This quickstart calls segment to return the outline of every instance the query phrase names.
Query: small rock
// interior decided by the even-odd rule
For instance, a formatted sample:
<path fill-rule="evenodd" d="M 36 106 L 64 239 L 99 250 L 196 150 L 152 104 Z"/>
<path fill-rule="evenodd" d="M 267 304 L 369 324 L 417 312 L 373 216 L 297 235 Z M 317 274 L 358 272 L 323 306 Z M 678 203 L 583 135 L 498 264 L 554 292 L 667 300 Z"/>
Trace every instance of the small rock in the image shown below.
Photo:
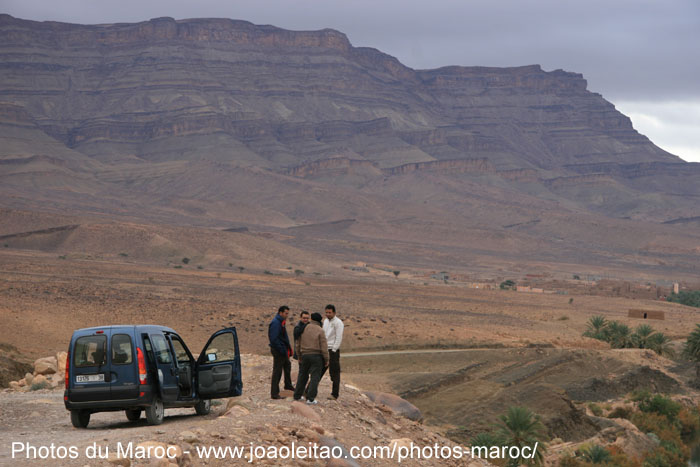
<path fill-rule="evenodd" d="M 25 379 L 21 379 L 16 382 L 19 384 L 20 388 L 21 387 L 27 386 L 27 383 Z"/>
<path fill-rule="evenodd" d="M 245 407 L 236 405 L 237 406 L 234 406 L 229 410 L 225 412 L 223 416 L 225 417 L 234 418 L 241 418 L 246 416 L 250 413 Z"/>
<path fill-rule="evenodd" d="M 126 467 L 130 467 L 131 463 L 131 462 L 129 458 L 125 458 L 117 457 L 116 454 L 111 454 L 107 460 L 110 464 L 114 465 L 118 465 Z"/>
<path fill-rule="evenodd" d="M 49 384 L 49 382 L 47 378 L 43 375 L 38 375 L 34 376 L 32 385 L 44 385 Z"/>
<path fill-rule="evenodd" d="M 311 407 L 298 401 L 294 401 L 291 405 L 291 412 L 306 418 L 313 421 L 320 422 L 321 418 L 319 414 L 314 411 Z"/>
<path fill-rule="evenodd" d="M 200 441 L 197 435 L 191 431 L 184 431 L 180 433 L 180 438 L 186 442 L 194 444 L 195 443 L 199 443 Z"/>
<path fill-rule="evenodd" d="M 389 444 L 390 448 L 392 451 L 397 450 L 402 447 L 403 447 L 410 450 L 411 445 L 413 441 L 409 438 L 400 438 L 398 439 L 392 439 Z M 396 445 L 396 447 L 393 446 Z"/>
<path fill-rule="evenodd" d="M 150 458 L 156 458 L 156 453 L 155 448 L 162 448 L 165 453 L 168 447 L 165 443 L 154 441 L 146 441 L 138 444 L 136 447 L 138 449 L 142 449 L 146 451 L 144 452 L 150 453 Z"/>
<path fill-rule="evenodd" d="M 33 381 L 34 377 L 32 373 L 26 373 L 24 377 L 25 382 L 26 380 L 27 385 L 31 385 Z"/>
<path fill-rule="evenodd" d="M 320 434 L 316 431 L 311 429 L 305 428 L 301 428 L 303 429 L 298 430 L 296 434 L 298 438 L 307 440 L 313 443 L 318 443 L 320 438 Z"/>
<path fill-rule="evenodd" d="M 312 424 L 311 429 L 322 435 L 323 435 L 325 431 L 323 427 L 317 424 Z"/>

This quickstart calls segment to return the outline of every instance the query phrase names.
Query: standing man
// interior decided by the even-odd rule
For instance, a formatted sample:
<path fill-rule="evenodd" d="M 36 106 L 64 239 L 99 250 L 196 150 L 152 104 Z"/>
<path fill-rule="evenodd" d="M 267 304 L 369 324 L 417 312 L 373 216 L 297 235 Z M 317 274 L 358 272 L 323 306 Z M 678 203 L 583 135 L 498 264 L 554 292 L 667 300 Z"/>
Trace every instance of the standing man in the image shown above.
<path fill-rule="evenodd" d="M 323 329 L 326 336 L 329 353 L 329 364 L 328 368 L 332 382 L 332 392 L 329 398 L 334 400 L 339 397 L 340 377 L 340 350 L 343 334 L 344 324 L 336 315 L 336 310 L 334 305 L 330 304 L 325 307 L 326 319 L 323 324 Z"/>
<path fill-rule="evenodd" d="M 294 344 L 294 353 L 293 357 L 296 361 L 299 359 L 299 353 L 297 347 L 300 339 L 305 327 L 310 321 L 310 313 L 306 310 L 302 310 L 300 316 L 300 320 L 294 328 L 293 332 Z"/>
<path fill-rule="evenodd" d="M 292 349 L 288 337 L 286 329 L 286 319 L 289 314 L 289 307 L 285 306 L 280 306 L 277 314 L 270 323 L 268 331 L 269 343 L 273 357 L 273 368 L 271 382 L 271 399 L 285 399 L 280 394 L 279 383 L 283 372 L 284 374 L 284 388 L 290 390 L 294 390 L 291 379 L 291 364 L 289 358 L 292 354 Z"/>
<path fill-rule="evenodd" d="M 318 403 L 316 399 L 318 387 L 322 374 L 322 370 L 329 366 L 329 357 L 328 346 L 324 331 L 321 326 L 322 316 L 320 313 L 312 313 L 310 322 L 304 329 L 300 338 L 295 344 L 297 352 L 299 356 L 300 365 L 294 400 L 300 400 L 310 374 L 310 381 L 306 390 L 307 404 L 314 405 Z"/>

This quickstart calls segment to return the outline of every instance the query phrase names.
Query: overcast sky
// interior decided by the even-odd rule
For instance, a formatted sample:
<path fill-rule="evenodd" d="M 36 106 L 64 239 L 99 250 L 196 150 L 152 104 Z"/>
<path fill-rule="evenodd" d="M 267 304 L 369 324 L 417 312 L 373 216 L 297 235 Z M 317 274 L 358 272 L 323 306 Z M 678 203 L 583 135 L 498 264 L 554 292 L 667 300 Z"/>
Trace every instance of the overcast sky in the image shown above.
<path fill-rule="evenodd" d="M 137 22 L 164 15 L 179 19 L 199 17 L 226 17 L 297 30 L 332 28 L 346 33 L 353 45 L 374 47 L 397 58 L 411 68 L 432 68 L 450 65 L 512 66 L 539 64 L 546 70 L 562 69 L 582 73 L 589 83 L 588 90 L 600 93 L 633 120 L 635 128 L 663 148 L 687 160 L 700 161 L 700 0 L 510 0 L 372 0 L 152 0 L 109 2 L 94 0 L 0 0 L 0 11 L 20 18 L 85 23 Z"/>

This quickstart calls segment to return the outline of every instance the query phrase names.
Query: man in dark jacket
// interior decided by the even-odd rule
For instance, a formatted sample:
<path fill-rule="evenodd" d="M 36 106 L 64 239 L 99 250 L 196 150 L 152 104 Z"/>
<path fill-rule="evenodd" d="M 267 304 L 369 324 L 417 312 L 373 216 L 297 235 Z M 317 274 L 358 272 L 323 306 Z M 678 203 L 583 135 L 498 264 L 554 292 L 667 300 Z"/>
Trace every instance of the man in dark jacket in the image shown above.
<path fill-rule="evenodd" d="M 312 313 L 310 323 L 305 327 L 300 339 L 295 344 L 296 350 L 299 355 L 300 361 L 300 366 L 297 384 L 297 388 L 294 394 L 294 400 L 300 400 L 310 374 L 311 380 L 306 390 L 307 404 L 313 405 L 317 404 L 316 398 L 318 385 L 321 377 L 322 369 L 328 366 L 329 362 L 329 355 L 327 339 L 321 326 L 322 316 L 318 313 Z"/>
<path fill-rule="evenodd" d="M 283 372 L 284 374 L 284 388 L 290 390 L 294 390 L 291 379 L 291 364 L 289 358 L 292 354 L 292 349 L 288 337 L 286 329 L 286 319 L 289 314 L 289 307 L 285 306 L 281 306 L 278 310 L 277 314 L 270 323 L 268 331 L 269 343 L 273 359 L 273 368 L 271 382 L 271 399 L 283 399 L 284 397 L 280 396 L 279 383 Z"/>
<path fill-rule="evenodd" d="M 300 339 L 305 326 L 309 323 L 310 319 L 310 313 L 306 310 L 302 310 L 300 316 L 300 320 L 294 328 L 293 332 L 294 342 L 294 353 L 293 358 L 298 361 L 299 357 L 296 349 L 297 347 L 297 343 Z"/>

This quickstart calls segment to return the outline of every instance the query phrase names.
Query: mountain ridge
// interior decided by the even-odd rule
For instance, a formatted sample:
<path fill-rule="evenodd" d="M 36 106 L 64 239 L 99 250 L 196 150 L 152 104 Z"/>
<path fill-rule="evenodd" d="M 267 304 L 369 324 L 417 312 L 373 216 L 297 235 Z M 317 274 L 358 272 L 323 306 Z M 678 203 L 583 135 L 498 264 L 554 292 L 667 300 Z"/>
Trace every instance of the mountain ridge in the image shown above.
<path fill-rule="evenodd" d="M 448 66 L 430 70 L 414 70 L 376 49 L 353 46 L 344 34 L 334 30 L 292 31 L 235 20 L 160 18 L 133 24 L 84 25 L 27 21 L 0 14 L 0 206 L 13 209 L 50 211 L 168 224 L 226 228 L 231 225 L 279 229 L 351 219 L 358 220 L 346 230 L 303 229 L 284 241 L 292 245 L 341 251 L 350 256 L 383 255 L 371 243 L 414 241 L 425 252 L 459 247 L 461 238 L 479 253 L 572 262 L 572 258 L 616 258 L 630 268 L 650 265 L 637 249 L 653 242 L 653 237 L 674 239 L 676 251 L 696 252 L 700 235 L 694 222 L 661 224 L 674 219 L 700 217 L 700 164 L 687 163 L 655 146 L 601 95 L 587 90 L 587 82 L 580 73 L 543 70 L 538 64 L 507 68 Z M 649 241 L 617 241 L 630 233 L 627 219 L 644 224 Z M 451 261 L 470 258 L 469 248 L 443 256 Z M 562 220 L 579 219 L 576 231 Z M 677 262 L 691 274 L 686 257 Z"/>

